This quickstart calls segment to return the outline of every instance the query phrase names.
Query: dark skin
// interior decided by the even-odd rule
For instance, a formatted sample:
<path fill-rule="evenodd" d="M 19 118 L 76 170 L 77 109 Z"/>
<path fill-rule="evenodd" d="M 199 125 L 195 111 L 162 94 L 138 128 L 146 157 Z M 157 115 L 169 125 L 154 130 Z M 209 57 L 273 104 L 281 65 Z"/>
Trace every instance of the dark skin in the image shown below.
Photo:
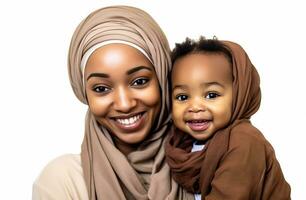
<path fill-rule="evenodd" d="M 123 44 L 109 44 L 98 49 L 90 56 L 85 68 L 86 92 L 90 109 L 98 122 L 109 130 L 116 146 L 123 154 L 127 155 L 131 152 L 135 151 L 141 142 L 148 136 L 160 110 L 160 96 L 159 85 L 154 68 L 150 61 L 138 50 L 130 46 Z"/>
<path fill-rule="evenodd" d="M 232 94 L 232 76 L 231 65 L 226 57 L 222 54 L 215 54 L 193 53 L 194 54 L 189 54 L 175 61 L 173 68 L 172 77 L 173 88 L 172 89 L 172 116 L 175 126 L 187 133 L 199 141 L 205 141 L 212 136 L 215 132 L 228 124 L 231 118 Z"/>

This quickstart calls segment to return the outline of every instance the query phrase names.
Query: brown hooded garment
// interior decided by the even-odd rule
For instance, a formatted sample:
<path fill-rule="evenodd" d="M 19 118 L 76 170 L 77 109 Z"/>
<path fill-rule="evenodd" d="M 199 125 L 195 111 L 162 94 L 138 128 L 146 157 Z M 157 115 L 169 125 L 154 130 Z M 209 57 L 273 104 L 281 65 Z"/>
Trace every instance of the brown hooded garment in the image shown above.
<path fill-rule="evenodd" d="M 249 119 L 259 109 L 261 96 L 259 75 L 241 46 L 229 41 L 221 41 L 232 55 L 233 91 L 232 116 L 228 126 L 218 131 L 207 141 L 203 150 L 196 152 L 191 152 L 192 144 L 194 139 L 187 134 L 173 128 L 171 135 L 166 144 L 166 151 L 167 161 L 171 169 L 174 179 L 189 192 L 196 193 L 201 193 L 202 200 L 210 200 L 214 199 L 223 200 L 286 200 L 290 199 L 290 187 L 284 178 L 283 174 L 272 147 L 259 130 L 252 125 Z"/>

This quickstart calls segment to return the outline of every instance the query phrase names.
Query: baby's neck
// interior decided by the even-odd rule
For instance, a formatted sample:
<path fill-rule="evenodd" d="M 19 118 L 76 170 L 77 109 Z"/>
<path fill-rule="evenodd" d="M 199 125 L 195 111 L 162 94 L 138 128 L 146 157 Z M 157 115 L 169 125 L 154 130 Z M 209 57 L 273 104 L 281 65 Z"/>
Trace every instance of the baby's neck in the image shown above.
<path fill-rule="evenodd" d="M 196 140 L 194 142 L 195 145 L 205 145 L 206 143 L 206 141 Z"/>

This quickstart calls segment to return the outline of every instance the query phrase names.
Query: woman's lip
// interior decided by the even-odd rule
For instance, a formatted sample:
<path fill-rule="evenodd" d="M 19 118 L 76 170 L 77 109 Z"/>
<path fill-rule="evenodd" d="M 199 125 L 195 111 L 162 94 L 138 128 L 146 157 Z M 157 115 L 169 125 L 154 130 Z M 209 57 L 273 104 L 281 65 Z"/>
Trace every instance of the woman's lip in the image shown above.
<path fill-rule="evenodd" d="M 127 119 L 131 117 L 135 116 L 139 114 L 142 114 L 146 111 L 141 111 L 143 112 L 130 113 L 132 114 L 124 115 L 120 115 L 109 117 L 112 119 Z"/>
<path fill-rule="evenodd" d="M 146 112 L 142 112 L 137 114 L 131 115 L 129 116 L 131 117 L 118 117 L 112 118 L 112 122 L 113 121 L 115 126 L 122 130 L 124 132 L 133 132 L 137 131 L 143 127 L 145 123 L 145 119 L 147 115 L 146 116 Z M 128 121 L 123 121 L 123 120 L 127 120 Z M 128 120 L 132 120 L 132 122 L 130 121 Z M 136 117 L 136 121 L 135 119 Z"/>
<path fill-rule="evenodd" d="M 207 130 L 209 126 L 211 121 L 209 120 L 188 120 L 186 123 L 191 130 L 196 131 L 203 131 Z"/>

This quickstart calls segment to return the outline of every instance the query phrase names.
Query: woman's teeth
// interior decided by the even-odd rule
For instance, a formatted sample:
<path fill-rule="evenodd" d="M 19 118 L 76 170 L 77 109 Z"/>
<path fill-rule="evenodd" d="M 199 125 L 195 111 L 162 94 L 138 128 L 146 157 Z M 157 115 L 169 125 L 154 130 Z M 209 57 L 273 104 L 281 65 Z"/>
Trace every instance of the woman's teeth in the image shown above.
<path fill-rule="evenodd" d="M 117 118 L 116 121 L 123 125 L 129 125 L 133 124 L 138 120 L 140 119 L 141 115 L 142 114 L 138 114 L 138 115 L 125 119 L 121 119 Z"/>

